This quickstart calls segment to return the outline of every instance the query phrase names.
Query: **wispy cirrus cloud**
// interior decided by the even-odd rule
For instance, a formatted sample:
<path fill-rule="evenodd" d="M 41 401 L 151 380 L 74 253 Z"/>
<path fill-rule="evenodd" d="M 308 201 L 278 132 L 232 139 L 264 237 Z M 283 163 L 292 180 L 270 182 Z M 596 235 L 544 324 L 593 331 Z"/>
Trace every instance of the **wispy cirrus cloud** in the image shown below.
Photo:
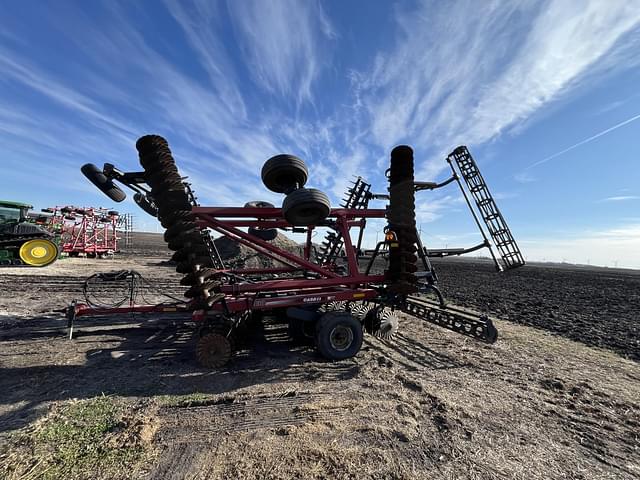
<path fill-rule="evenodd" d="M 372 75 L 362 75 L 360 83 L 360 97 L 370 114 L 373 136 L 383 147 L 411 139 L 423 151 L 439 157 L 461 142 L 473 145 L 483 144 L 528 121 L 545 106 L 555 101 L 582 82 L 590 79 L 592 71 L 605 56 L 634 55 L 628 45 L 621 47 L 618 42 L 640 26 L 640 4 L 637 0 L 612 4 L 596 0 L 580 3 L 551 0 L 543 3 L 524 0 L 512 2 L 475 2 L 470 0 L 452 3 L 422 2 L 420 8 L 399 14 L 398 21 L 404 31 L 394 49 L 378 56 Z M 614 64 L 613 68 L 624 68 L 624 61 Z"/>
<path fill-rule="evenodd" d="M 323 67 L 327 66 L 326 51 L 322 50 L 322 45 L 336 36 L 335 32 L 320 3 L 315 1 L 280 0 L 271 2 L 266 2 L 259 0 L 247 0 L 242 2 L 232 1 L 227 3 L 244 57 L 255 81 L 261 87 L 284 98 L 295 98 L 299 103 L 303 101 L 313 101 L 312 86 Z"/>
<path fill-rule="evenodd" d="M 632 195 L 625 195 L 621 196 L 613 196 L 605 198 L 600 200 L 600 202 L 617 202 L 633 200 L 640 200 L 640 196 Z"/>

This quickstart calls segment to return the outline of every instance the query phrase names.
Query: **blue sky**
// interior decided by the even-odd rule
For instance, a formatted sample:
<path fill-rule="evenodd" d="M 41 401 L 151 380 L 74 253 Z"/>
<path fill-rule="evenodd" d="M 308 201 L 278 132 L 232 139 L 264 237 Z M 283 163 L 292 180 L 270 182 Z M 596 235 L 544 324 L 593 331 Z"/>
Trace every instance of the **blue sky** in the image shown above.
<path fill-rule="evenodd" d="M 327 191 L 336 204 L 351 174 L 364 176 L 382 193 L 390 149 L 401 142 L 414 146 L 419 180 L 446 179 L 445 155 L 459 144 L 468 145 L 528 259 L 640 267 L 640 0 L 546 1 L 366 1 L 256 0 L 252 1 L 3 2 L 0 20 L 0 197 L 33 203 L 38 208 L 63 203 L 110 206 L 109 200 L 85 181 L 78 170 L 81 164 L 112 162 L 126 169 L 138 169 L 134 140 L 149 132 L 167 137 L 182 171 L 190 177 L 203 205 L 239 205 L 255 199 L 282 201 L 263 187 L 258 174 L 265 159 L 280 152 L 297 154 L 311 166 L 309 185 Z M 479 238 L 455 188 L 420 194 L 418 218 L 426 244 L 433 247 L 475 244 Z M 136 213 L 139 227 L 153 230 L 156 225 L 129 200 L 117 209 Z"/>

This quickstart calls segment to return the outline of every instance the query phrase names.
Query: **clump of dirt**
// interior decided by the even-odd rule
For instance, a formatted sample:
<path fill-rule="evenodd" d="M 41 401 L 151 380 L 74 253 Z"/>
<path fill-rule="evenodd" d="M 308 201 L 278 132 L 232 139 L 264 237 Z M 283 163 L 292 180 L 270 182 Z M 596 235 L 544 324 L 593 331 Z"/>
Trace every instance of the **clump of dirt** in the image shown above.
<path fill-rule="evenodd" d="M 219 237 L 214 242 L 224 262 L 233 268 L 264 268 L 283 267 L 282 263 L 267 256 L 258 253 L 254 250 L 227 237 Z M 284 250 L 301 256 L 304 248 L 280 232 L 277 236 L 274 240 L 267 242 L 273 245 Z"/>

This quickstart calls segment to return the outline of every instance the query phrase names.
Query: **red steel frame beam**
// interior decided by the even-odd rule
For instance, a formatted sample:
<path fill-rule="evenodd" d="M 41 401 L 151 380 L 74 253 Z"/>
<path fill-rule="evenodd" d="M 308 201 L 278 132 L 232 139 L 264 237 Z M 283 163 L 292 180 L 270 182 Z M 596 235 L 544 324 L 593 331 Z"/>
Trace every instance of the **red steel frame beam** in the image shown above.
<path fill-rule="evenodd" d="M 332 209 L 328 218 L 336 218 L 338 229 L 344 239 L 349 271 L 349 276 L 340 276 L 330 270 L 309 261 L 310 249 L 310 232 L 314 227 L 309 227 L 305 249 L 304 258 L 281 249 L 265 241 L 240 230 L 236 227 L 245 226 L 252 226 L 261 228 L 292 227 L 283 217 L 282 209 L 276 208 L 211 207 L 193 207 L 192 211 L 197 215 L 199 226 L 213 229 L 224 235 L 232 238 L 246 246 L 266 255 L 292 268 L 299 268 L 312 271 L 328 278 L 327 279 L 297 280 L 293 279 L 268 281 L 252 285 L 228 285 L 221 290 L 226 293 L 236 293 L 263 290 L 276 290 L 298 288 L 307 288 L 315 286 L 352 285 L 372 283 L 384 280 L 384 276 L 366 276 L 359 273 L 356 253 L 353 248 L 349 232 L 350 226 L 360 226 L 362 221 L 354 221 L 355 217 L 364 218 L 384 218 L 387 210 L 379 209 Z M 246 217 L 258 219 L 246 222 Z M 252 269 L 252 273 L 260 273 L 260 270 Z M 224 221 L 215 217 L 226 218 Z"/>
<path fill-rule="evenodd" d="M 281 227 L 293 227 L 283 217 L 282 210 L 277 208 L 207 207 L 193 207 L 192 211 L 197 215 L 199 227 L 210 228 L 286 265 L 286 267 L 278 268 L 227 270 L 233 273 L 255 274 L 312 271 L 324 277 L 319 279 L 281 279 L 252 283 L 224 285 L 221 290 L 228 296 L 225 300 L 212 306 L 214 310 L 245 311 L 250 309 L 265 310 L 308 304 L 326 303 L 330 301 L 357 301 L 370 299 L 379 295 L 375 289 L 367 288 L 368 284 L 383 283 L 385 275 L 363 275 L 358 271 L 357 257 L 349 234 L 350 226 L 360 226 L 362 222 L 354 218 L 384 218 L 386 211 L 382 209 L 332 209 L 329 218 L 335 218 L 338 230 L 343 237 L 350 275 L 343 276 L 309 261 L 312 231 L 314 226 L 308 227 L 304 256 L 300 257 L 238 229 L 240 227 L 274 228 Z M 82 304 L 74 305 L 74 316 L 137 313 L 174 313 L 192 312 L 193 319 L 202 319 L 203 311 L 194 309 L 191 303 L 171 305 L 145 305 L 110 308 L 96 308 Z M 274 296 L 259 296 L 270 291 Z M 244 220 L 254 217 L 258 220 Z"/>
<path fill-rule="evenodd" d="M 310 304 L 327 303 L 333 301 L 359 301 L 371 299 L 378 295 L 377 290 L 362 288 L 355 289 L 331 290 L 324 289 L 308 290 L 306 294 L 266 297 L 257 297 L 256 295 L 227 298 L 224 303 L 218 303 L 213 306 L 213 310 L 223 311 L 227 309 L 231 312 L 251 310 L 267 310 Z M 106 315 L 136 313 L 146 314 L 157 313 L 191 313 L 194 318 L 201 319 L 203 311 L 196 309 L 189 303 L 170 305 L 132 305 L 124 307 L 98 308 L 83 304 L 77 304 L 73 306 L 74 317 L 93 315 Z"/>

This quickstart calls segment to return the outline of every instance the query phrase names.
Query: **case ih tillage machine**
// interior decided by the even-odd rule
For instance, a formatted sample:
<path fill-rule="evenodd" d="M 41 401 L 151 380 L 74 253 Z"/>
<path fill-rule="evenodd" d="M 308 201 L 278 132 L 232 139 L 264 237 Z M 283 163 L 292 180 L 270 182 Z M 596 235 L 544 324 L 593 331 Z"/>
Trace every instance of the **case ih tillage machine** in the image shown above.
<path fill-rule="evenodd" d="M 328 197 L 321 191 L 306 187 L 308 172 L 303 160 L 291 155 L 278 155 L 269 159 L 262 168 L 262 181 L 269 190 L 286 195 L 280 209 L 266 202 L 249 202 L 243 207 L 207 207 L 199 205 L 191 187 L 179 173 L 166 139 L 150 134 L 139 139 L 136 145 L 143 171 L 123 172 L 108 163 L 101 169 L 92 164 L 83 165 L 82 171 L 94 184 L 114 201 L 122 201 L 126 195 L 113 181 L 117 181 L 136 191 L 134 199 L 139 206 L 160 220 L 178 272 L 184 275 L 180 283 L 189 287 L 185 294 L 188 300 L 171 305 L 132 305 L 110 308 L 98 308 L 84 304 L 73 304 L 68 311 L 71 326 L 77 316 L 138 312 L 154 313 L 170 311 L 189 312 L 198 325 L 200 335 L 196 348 L 197 359 L 206 367 L 219 368 L 228 362 L 251 319 L 266 314 L 286 315 L 292 336 L 313 339 L 320 353 L 328 359 L 337 360 L 355 356 L 362 346 L 363 330 L 376 336 L 390 337 L 397 328 L 396 312 L 401 311 L 425 321 L 492 344 L 497 338 L 497 330 L 488 317 L 446 305 L 429 258 L 461 254 L 488 247 L 498 270 L 515 268 L 524 264 L 524 260 L 477 167 L 466 147 L 458 147 L 447 157 L 453 175 L 443 183 L 415 182 L 413 151 L 409 146 L 399 146 L 393 149 L 387 174 L 389 184 L 388 193 L 376 195 L 362 178 L 355 180 L 339 208 L 331 208 Z M 481 244 L 464 249 L 427 250 L 417 234 L 415 215 L 415 195 L 418 191 L 436 189 L 457 181 L 484 239 Z M 211 229 L 279 262 L 282 267 L 242 269 L 226 268 L 210 235 Z M 306 234 L 304 254 L 296 255 L 269 242 L 276 237 L 278 229 Z M 362 250 L 363 234 L 368 219 L 385 219 L 384 240 L 368 251 Z M 329 230 L 320 249 L 313 249 L 312 236 L 317 227 Z M 496 257 L 479 218 L 484 221 L 501 259 Z M 370 208 L 369 203 L 376 200 L 387 201 L 386 208 Z M 475 213 L 466 190 L 474 200 L 479 216 Z M 384 271 L 377 267 L 387 261 Z"/>

